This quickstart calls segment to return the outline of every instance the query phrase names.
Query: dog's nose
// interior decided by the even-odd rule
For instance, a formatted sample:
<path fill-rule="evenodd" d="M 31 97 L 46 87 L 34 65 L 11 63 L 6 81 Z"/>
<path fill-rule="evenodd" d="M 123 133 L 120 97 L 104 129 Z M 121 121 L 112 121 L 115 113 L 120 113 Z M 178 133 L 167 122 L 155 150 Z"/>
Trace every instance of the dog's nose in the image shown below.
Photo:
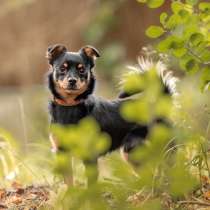
<path fill-rule="evenodd" d="M 70 78 L 69 81 L 70 86 L 71 85 L 75 85 L 77 80 L 75 79 Z"/>

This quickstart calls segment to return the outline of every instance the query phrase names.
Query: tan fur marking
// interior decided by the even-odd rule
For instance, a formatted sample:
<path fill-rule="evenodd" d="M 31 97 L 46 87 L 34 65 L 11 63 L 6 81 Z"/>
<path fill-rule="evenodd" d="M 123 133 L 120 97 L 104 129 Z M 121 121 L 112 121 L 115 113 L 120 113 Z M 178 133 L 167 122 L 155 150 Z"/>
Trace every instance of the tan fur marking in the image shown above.
<path fill-rule="evenodd" d="M 63 65 L 66 69 L 68 67 L 68 63 L 64 63 Z"/>
<path fill-rule="evenodd" d="M 58 150 L 58 142 L 54 135 L 51 133 L 50 132 L 49 138 L 51 145 L 51 149 L 53 153 L 56 153 Z"/>
<path fill-rule="evenodd" d="M 68 90 L 68 82 L 67 78 L 63 78 L 65 79 L 63 81 L 59 80 L 58 82 L 55 82 L 56 87 L 56 91 L 65 99 L 66 102 L 70 101 L 69 102 L 76 98 L 77 96 L 83 93 L 87 90 L 88 86 L 88 82 L 83 81 L 83 82 L 79 79 L 76 84 L 77 86 L 77 90 Z"/>
<path fill-rule="evenodd" d="M 92 57 L 93 55 L 93 50 L 90 48 L 85 48 L 84 50 L 87 56 Z"/>
<path fill-rule="evenodd" d="M 59 88 L 66 89 L 68 88 L 68 83 L 69 83 L 66 77 L 62 80 L 58 80 L 57 83 Z"/>
<path fill-rule="evenodd" d="M 83 64 L 78 64 L 77 68 L 80 68 L 78 69 L 83 68 Z"/>

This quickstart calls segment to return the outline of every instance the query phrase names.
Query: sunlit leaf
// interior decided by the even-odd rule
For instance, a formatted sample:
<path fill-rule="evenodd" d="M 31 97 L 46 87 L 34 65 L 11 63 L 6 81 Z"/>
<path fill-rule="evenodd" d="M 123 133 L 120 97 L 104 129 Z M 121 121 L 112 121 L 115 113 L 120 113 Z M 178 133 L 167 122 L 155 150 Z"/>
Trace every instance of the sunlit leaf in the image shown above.
<path fill-rule="evenodd" d="M 179 162 L 178 159 L 176 165 L 169 170 L 169 178 L 170 192 L 171 192 L 173 196 L 177 197 L 178 196 L 182 196 L 185 194 L 190 192 L 191 191 L 197 186 L 198 182 L 194 176 L 191 175 L 189 171 L 186 167 L 184 163 L 184 159 L 180 160 L 181 158 L 180 156 L 179 158 Z"/>
<path fill-rule="evenodd" d="M 199 4 L 199 8 L 201 11 L 208 12 L 210 11 L 210 3 L 206 2 L 203 2 Z"/>
<path fill-rule="evenodd" d="M 171 8 L 174 13 L 177 13 L 184 8 L 184 4 L 182 2 L 178 1 L 174 1 L 173 3 L 172 1 Z"/>
<path fill-rule="evenodd" d="M 160 22 L 163 26 L 166 22 L 166 18 L 167 20 L 168 14 L 166 12 L 162 12 L 164 13 L 161 13 L 160 18 Z"/>
<path fill-rule="evenodd" d="M 151 38 L 157 38 L 161 36 L 164 32 L 163 28 L 159 26 L 150 26 L 146 31 L 146 35 Z"/>
<path fill-rule="evenodd" d="M 190 42 L 191 42 L 193 46 L 197 46 L 198 45 L 204 40 L 204 36 L 200 33 L 195 33 L 191 35 L 190 38 Z"/>
<path fill-rule="evenodd" d="M 141 100 L 136 101 L 132 101 L 124 103 L 121 109 L 122 116 L 126 119 L 130 121 L 135 121 L 141 123 L 147 123 L 149 121 L 151 113 L 149 109 L 149 107 L 146 101 L 139 99 Z"/>
<path fill-rule="evenodd" d="M 166 0 L 148 0 L 147 3 L 150 8 L 157 8 L 161 6 L 162 6 L 165 1 Z"/>
<path fill-rule="evenodd" d="M 187 3 L 191 5 L 193 5 L 197 4 L 199 0 L 186 0 L 186 4 Z"/>

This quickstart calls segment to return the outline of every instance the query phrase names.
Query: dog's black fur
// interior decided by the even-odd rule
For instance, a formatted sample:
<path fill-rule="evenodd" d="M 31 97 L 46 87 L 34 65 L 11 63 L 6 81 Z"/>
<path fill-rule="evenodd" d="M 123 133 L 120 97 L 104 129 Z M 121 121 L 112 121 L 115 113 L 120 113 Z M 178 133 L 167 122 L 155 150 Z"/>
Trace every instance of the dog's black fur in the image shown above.
<path fill-rule="evenodd" d="M 57 123 L 63 125 L 76 124 L 85 117 L 90 116 L 96 119 L 102 131 L 107 132 L 111 138 L 111 144 L 108 152 L 122 147 L 125 152 L 128 152 L 145 139 L 151 125 L 141 125 L 129 122 L 122 118 L 119 111 L 121 106 L 124 102 L 133 99 L 126 98 L 126 95 L 121 94 L 121 98 L 111 101 L 102 99 L 94 96 L 93 93 L 95 85 L 95 78 L 93 72 L 93 68 L 95 64 L 95 60 L 99 55 L 98 51 L 94 48 L 90 46 L 83 47 L 77 53 L 68 52 L 66 47 L 62 45 L 55 45 L 48 48 L 47 55 L 51 67 L 50 69 L 48 78 L 49 88 L 52 94 L 55 99 L 65 100 L 69 97 L 74 95 L 74 100 L 78 104 L 72 105 L 63 105 L 56 102 L 56 100 L 51 100 L 49 106 L 51 118 L 51 123 Z M 69 83 L 63 90 L 67 92 L 67 94 L 61 95 L 57 89 L 58 81 L 62 83 L 65 79 L 70 82 L 73 78 L 75 83 L 74 85 Z M 87 85 L 86 89 L 78 95 L 73 93 L 77 90 L 77 83 L 82 82 Z M 82 66 L 82 72 L 81 70 L 78 65 Z M 66 64 L 65 69 L 64 68 L 64 63 Z"/>

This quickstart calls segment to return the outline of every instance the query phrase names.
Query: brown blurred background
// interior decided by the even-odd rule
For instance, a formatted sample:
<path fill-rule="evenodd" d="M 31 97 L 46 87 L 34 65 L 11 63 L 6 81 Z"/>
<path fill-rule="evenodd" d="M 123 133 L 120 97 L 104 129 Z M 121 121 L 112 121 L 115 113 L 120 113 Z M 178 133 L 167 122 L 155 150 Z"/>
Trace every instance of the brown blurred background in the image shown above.
<path fill-rule="evenodd" d="M 120 73 L 124 68 L 127 63 L 134 63 L 141 47 L 152 41 L 146 38 L 145 34 L 145 30 L 148 26 L 159 22 L 159 15 L 162 10 L 166 11 L 169 6 L 169 1 L 159 9 L 154 10 L 150 9 L 134 0 L 27 0 L 0 0 L 0 26 L 1 30 L 0 39 L 0 107 L 0 127 L 5 128 L 15 135 L 15 137 L 27 142 L 35 138 L 42 138 L 43 130 L 48 126 L 47 105 L 47 92 L 43 85 L 48 66 L 45 57 L 45 53 L 48 46 L 58 42 L 67 45 L 70 51 L 77 51 L 83 45 L 89 44 L 94 46 L 100 51 L 102 56 L 98 59 L 96 69 L 98 85 L 97 90 L 100 95 L 108 97 L 115 97 L 117 90 L 117 86 L 120 79 Z M 48 134 L 45 129 L 45 136 Z"/>
<path fill-rule="evenodd" d="M 141 47 L 148 42 L 144 32 L 148 26 L 159 22 L 158 15 L 167 5 L 158 10 L 152 10 L 134 0 L 43 0 L 0 0 L 0 26 L 1 30 L 0 43 L 1 48 L 0 59 L 1 70 L 0 71 L 0 86 L 12 85 L 23 86 L 33 84 L 42 84 L 44 75 L 47 69 L 47 63 L 45 57 L 45 53 L 47 46 L 55 43 L 65 43 L 69 48 L 69 50 L 76 51 L 83 45 L 88 44 L 93 45 L 99 49 L 102 53 L 102 57 L 100 63 L 101 71 L 111 71 L 111 69 L 105 69 L 115 67 L 115 64 L 121 61 L 130 60 L 135 61 L 137 55 Z M 105 78 L 110 76 L 105 72 Z M 111 54 L 112 58 L 106 57 Z"/>

